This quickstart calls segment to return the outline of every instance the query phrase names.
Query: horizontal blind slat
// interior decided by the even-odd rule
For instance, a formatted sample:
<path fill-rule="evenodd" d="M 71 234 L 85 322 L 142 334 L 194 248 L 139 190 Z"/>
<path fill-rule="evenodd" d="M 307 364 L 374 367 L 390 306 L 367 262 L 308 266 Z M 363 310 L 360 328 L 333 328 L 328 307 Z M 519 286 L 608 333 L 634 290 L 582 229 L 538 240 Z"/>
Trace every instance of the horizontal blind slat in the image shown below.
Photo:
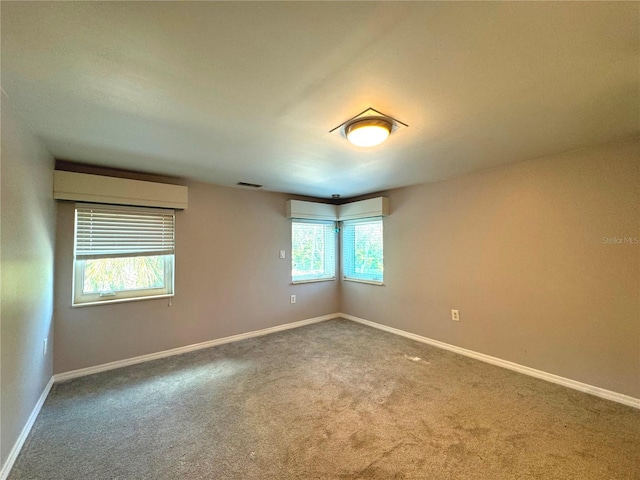
<path fill-rule="evenodd" d="M 75 253 L 76 259 L 106 258 L 111 257 L 161 255 L 173 254 L 175 250 L 175 212 L 170 210 L 127 207 L 118 207 L 83 205 L 77 204 L 76 209 Z"/>

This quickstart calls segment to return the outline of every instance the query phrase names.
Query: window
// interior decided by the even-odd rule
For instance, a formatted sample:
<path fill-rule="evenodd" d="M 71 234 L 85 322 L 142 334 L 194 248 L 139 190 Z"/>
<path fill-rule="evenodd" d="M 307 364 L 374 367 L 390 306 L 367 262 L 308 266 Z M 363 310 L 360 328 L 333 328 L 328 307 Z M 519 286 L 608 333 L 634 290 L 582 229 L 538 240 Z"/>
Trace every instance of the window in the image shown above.
<path fill-rule="evenodd" d="M 336 235 L 335 222 L 292 220 L 292 282 L 303 282 L 327 280 L 335 280 L 336 261 L 335 257 L 336 245 L 335 239 Z"/>
<path fill-rule="evenodd" d="M 77 305 L 138 299 L 143 298 L 173 295 L 174 277 L 174 259 L 175 215 L 173 210 L 102 205 L 77 204 L 75 219 L 75 250 L 73 304 Z"/>
<path fill-rule="evenodd" d="M 347 221 L 343 222 L 342 235 L 343 275 L 344 279 L 381 284 L 383 280 L 383 223 L 382 218 L 370 218 L 366 219 Z"/>

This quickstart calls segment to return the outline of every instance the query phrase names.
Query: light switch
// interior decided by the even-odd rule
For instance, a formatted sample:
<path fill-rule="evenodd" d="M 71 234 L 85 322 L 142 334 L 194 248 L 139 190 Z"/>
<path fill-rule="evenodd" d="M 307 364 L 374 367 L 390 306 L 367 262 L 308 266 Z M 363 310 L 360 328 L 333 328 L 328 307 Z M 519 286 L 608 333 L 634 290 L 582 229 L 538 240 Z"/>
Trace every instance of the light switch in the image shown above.
<path fill-rule="evenodd" d="M 286 258 L 286 254 L 285 250 L 280 250 L 279 253 L 279 257 L 280 259 L 284 259 Z"/>

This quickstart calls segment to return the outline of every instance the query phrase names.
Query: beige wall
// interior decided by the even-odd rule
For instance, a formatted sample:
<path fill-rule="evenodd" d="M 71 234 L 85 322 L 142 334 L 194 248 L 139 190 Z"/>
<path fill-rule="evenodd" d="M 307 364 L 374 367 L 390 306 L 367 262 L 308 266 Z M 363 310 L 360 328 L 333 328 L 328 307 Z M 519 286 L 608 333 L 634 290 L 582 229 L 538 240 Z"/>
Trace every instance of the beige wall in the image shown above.
<path fill-rule="evenodd" d="M 290 285 L 290 259 L 280 260 L 277 251 L 285 248 L 290 255 L 290 226 L 283 214 L 287 195 L 227 188 L 197 183 L 190 184 L 190 208 L 177 214 L 177 249 L 176 296 L 171 307 L 165 299 L 92 307 L 70 308 L 73 253 L 73 204 L 58 204 L 54 372 L 59 373 L 340 311 L 352 315 L 628 395 L 640 398 L 640 244 L 604 244 L 603 238 L 639 237 L 640 193 L 639 140 L 634 140 L 526 162 L 445 181 L 389 191 L 392 213 L 385 221 L 385 287 L 348 282 Z M 450 321 L 450 309 L 460 309 L 461 322 Z M 289 294 L 298 295 L 298 304 L 289 304 Z"/>
<path fill-rule="evenodd" d="M 53 288 L 55 203 L 52 197 L 53 158 L 12 110 L 6 97 L 2 94 L 1 120 L 2 124 L 1 179 L 1 226 L 0 242 L 1 271 L 0 354 L 1 359 L 0 388 L 0 465 L 4 465 L 10 452 L 27 421 L 52 374 L 52 352 L 51 337 L 53 302 Z M 43 341 L 49 337 L 48 355 L 43 355 Z"/>
<path fill-rule="evenodd" d="M 625 142 L 521 163 L 450 180 L 389 191 L 391 215 L 385 219 L 385 286 L 379 287 L 348 282 L 342 284 L 342 312 L 631 396 L 640 398 L 640 244 L 604 244 L 603 237 L 640 237 L 640 147 L 637 139 Z M 450 309 L 460 309 L 461 322 L 450 319 Z"/>
<path fill-rule="evenodd" d="M 339 281 L 290 285 L 290 220 L 284 217 L 287 195 L 214 186 L 192 182 L 189 186 L 189 209 L 176 213 L 176 294 L 170 307 L 166 298 L 117 304 L 71 308 L 74 214 L 73 203 L 60 202 L 58 206 L 57 248 L 56 257 L 55 360 L 54 371 L 58 373 L 151 353 L 337 312 Z M 281 248 L 287 251 L 287 259 L 278 259 Z M 290 304 L 290 294 L 297 294 L 297 304 Z"/>

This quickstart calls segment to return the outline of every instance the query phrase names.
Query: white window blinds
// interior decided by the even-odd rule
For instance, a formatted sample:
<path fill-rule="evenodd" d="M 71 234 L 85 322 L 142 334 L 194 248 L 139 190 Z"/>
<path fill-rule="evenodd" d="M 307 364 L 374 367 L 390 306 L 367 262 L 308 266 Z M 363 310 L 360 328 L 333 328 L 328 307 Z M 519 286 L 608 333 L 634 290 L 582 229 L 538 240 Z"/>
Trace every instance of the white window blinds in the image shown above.
<path fill-rule="evenodd" d="M 76 204 L 75 256 L 77 260 L 138 256 L 163 255 L 174 254 L 175 244 L 175 212 L 172 210 L 149 208 L 80 204 Z"/>
<path fill-rule="evenodd" d="M 334 279 L 336 267 L 336 233 L 335 222 L 327 222 L 307 220 L 292 220 L 292 282 L 299 282 Z"/>
<path fill-rule="evenodd" d="M 383 283 L 383 222 L 382 217 L 357 220 L 343 221 L 342 238 L 343 278 L 350 280 L 358 280 L 366 282 Z"/>

